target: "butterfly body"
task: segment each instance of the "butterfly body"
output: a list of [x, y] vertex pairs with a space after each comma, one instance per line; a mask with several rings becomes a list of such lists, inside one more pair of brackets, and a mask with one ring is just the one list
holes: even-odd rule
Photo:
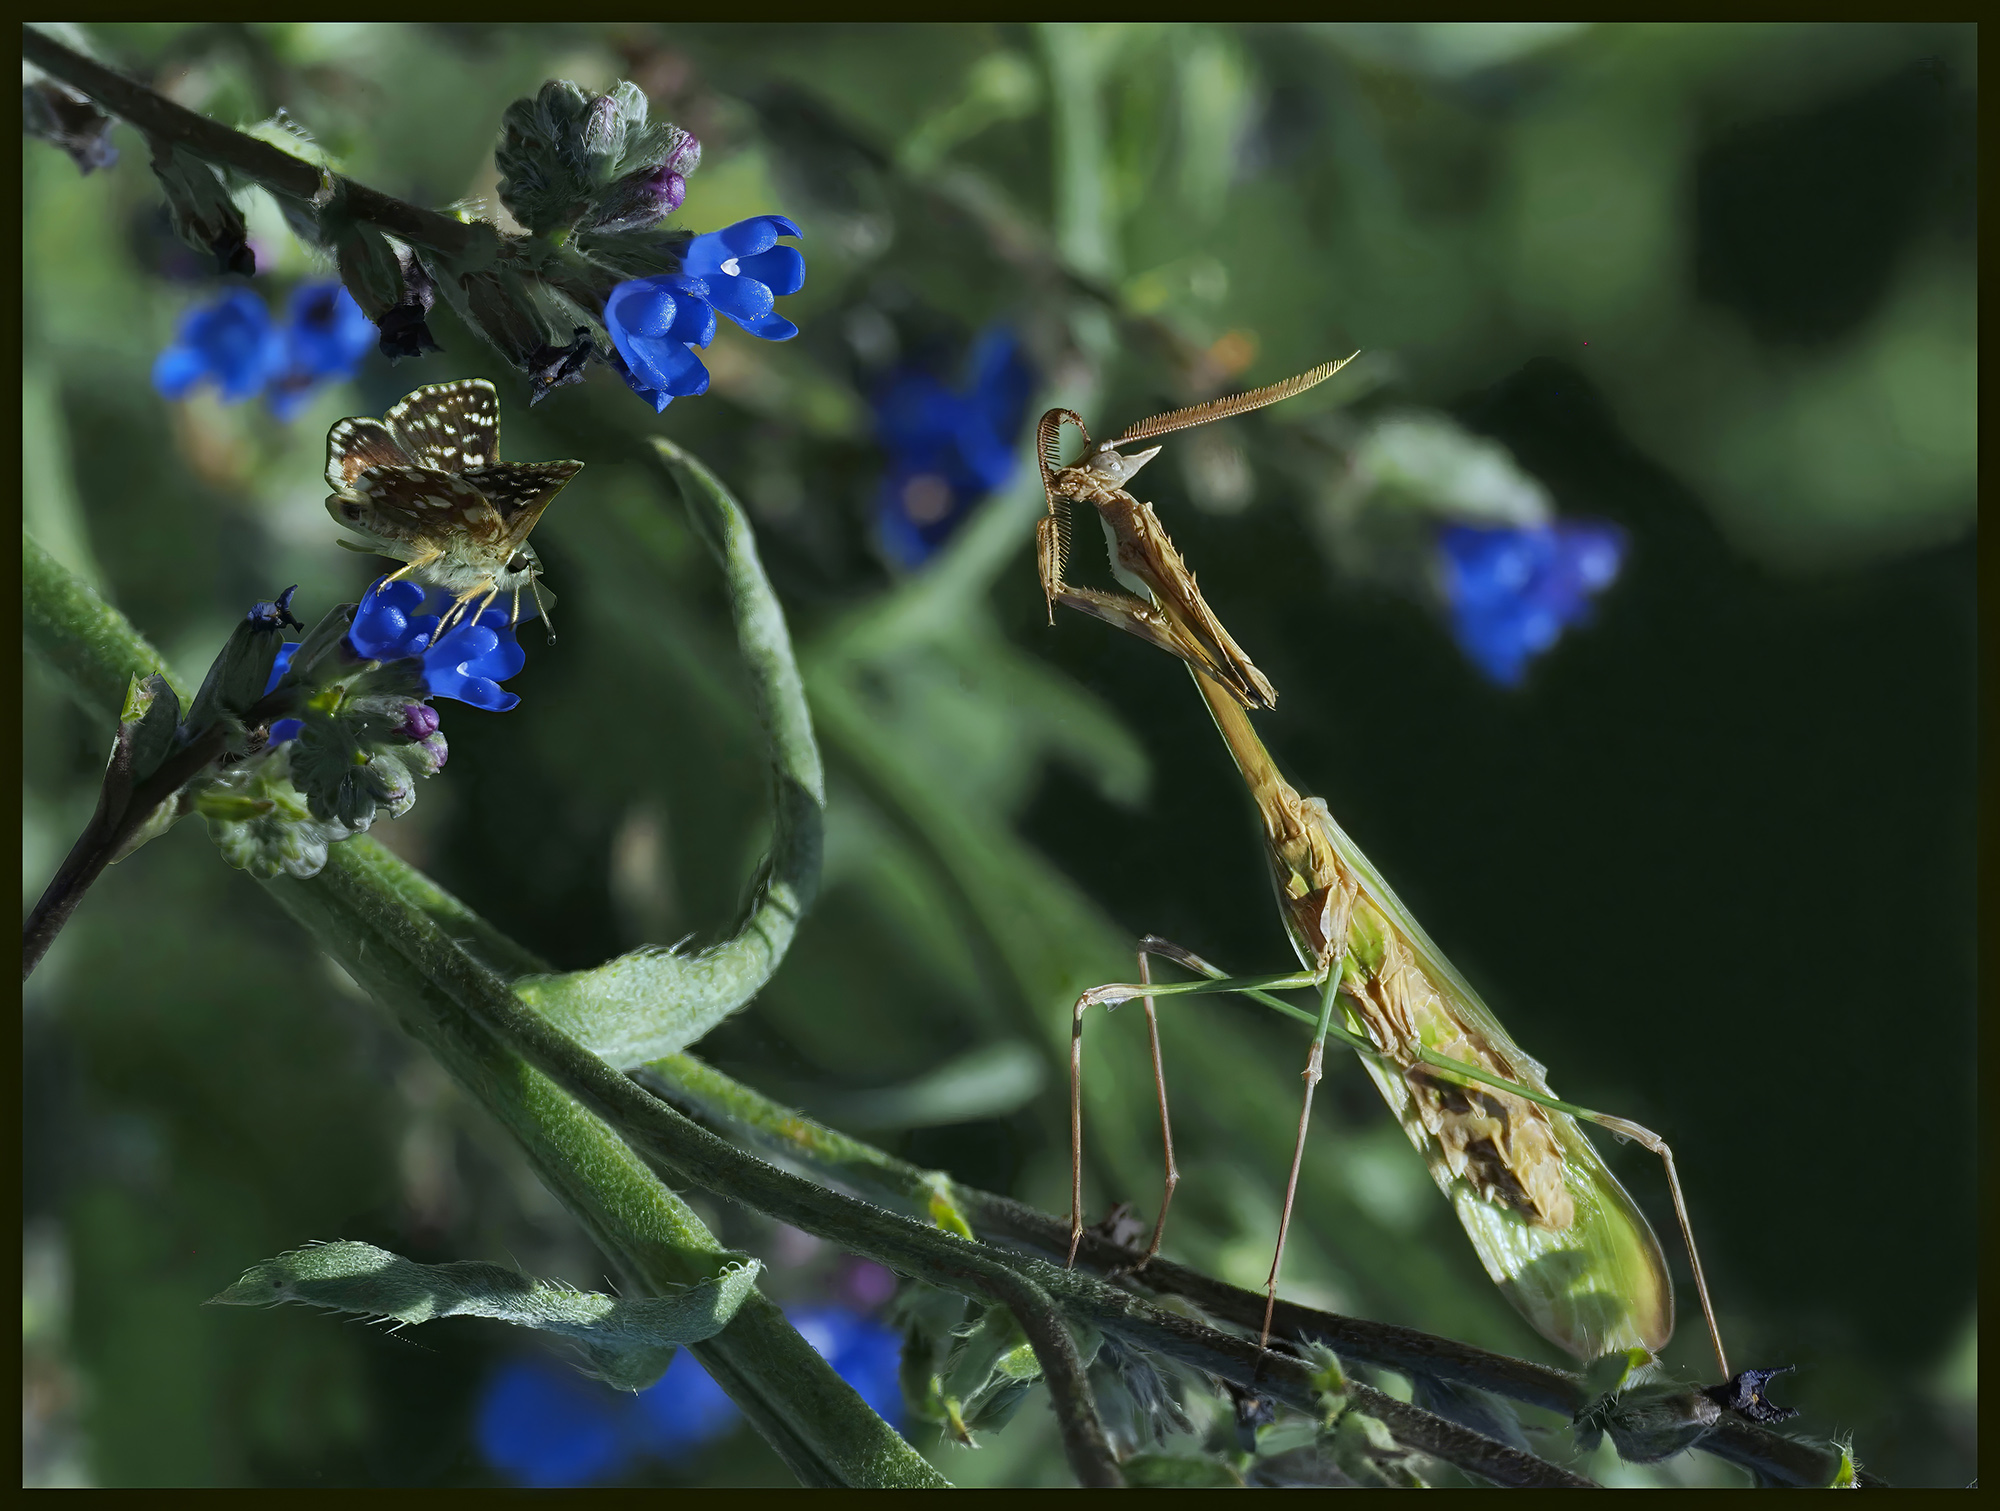
[[376, 552], [406, 563], [389, 581], [410, 573], [453, 594], [454, 601], [437, 633], [468, 610], [473, 618], [500, 594], [512, 594], [517, 622], [519, 596], [526, 590], [542, 604], [542, 564], [526, 539], [548, 504], [584, 464], [576, 461], [503, 463], [497, 460], [498, 396], [490, 382], [475, 379], [423, 387], [409, 394], [380, 418], [354, 417], [338, 421], [329, 432], [326, 479], [334, 491], [326, 501], [330, 516], [361, 539], [340, 542], [351, 549]]

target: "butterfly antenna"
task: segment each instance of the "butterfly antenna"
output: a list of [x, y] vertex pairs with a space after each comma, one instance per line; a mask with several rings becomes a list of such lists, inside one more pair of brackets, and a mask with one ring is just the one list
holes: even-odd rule
[[1127, 429], [1110, 444], [1117, 446], [1228, 418], [1276, 403], [1305, 391], [1332, 377], [1359, 355], [1358, 351], [1342, 361], [1325, 363], [1299, 375], [1265, 387], [1172, 411], [1141, 421]]

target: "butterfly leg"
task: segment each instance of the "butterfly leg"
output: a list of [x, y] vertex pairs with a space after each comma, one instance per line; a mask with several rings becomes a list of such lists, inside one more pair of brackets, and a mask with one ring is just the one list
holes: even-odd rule
[[390, 584], [413, 572], [419, 571], [429, 566], [441, 558], [444, 554], [441, 549], [434, 548], [408, 561], [401, 567], [381, 580], [375, 591], [379, 592]]
[[[499, 596], [500, 589], [497, 583], [491, 578], [458, 597], [444, 615], [434, 636], [433, 643], [443, 638], [447, 630], [463, 623], [477, 624], [479, 615]], [[468, 615], [467, 609], [474, 599], [480, 599], [479, 606]]]

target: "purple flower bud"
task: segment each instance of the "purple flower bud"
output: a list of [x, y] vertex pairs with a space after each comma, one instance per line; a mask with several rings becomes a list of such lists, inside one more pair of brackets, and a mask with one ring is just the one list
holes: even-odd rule
[[412, 771], [421, 776], [435, 776], [447, 763], [449, 752], [445, 736], [438, 730], [422, 740], [402, 749], [399, 753], [405, 765]]
[[407, 706], [404, 722], [399, 726], [399, 731], [405, 738], [415, 742], [425, 741], [438, 730], [440, 723], [439, 714], [427, 703], [413, 703]]
[[693, 133], [681, 132], [679, 140], [666, 160], [663, 167], [684, 178], [693, 174], [699, 166], [702, 152], [700, 140]]
[[677, 210], [684, 201], [686, 190], [685, 177], [670, 165], [636, 171], [611, 184], [597, 200], [590, 213], [591, 227], [602, 234], [648, 229]]

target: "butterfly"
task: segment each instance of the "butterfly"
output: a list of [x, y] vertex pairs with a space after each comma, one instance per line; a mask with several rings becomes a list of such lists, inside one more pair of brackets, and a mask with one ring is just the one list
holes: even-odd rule
[[471, 623], [503, 592], [513, 593], [512, 623], [519, 620], [519, 597], [526, 588], [546, 621], [541, 561], [526, 539], [551, 500], [584, 465], [576, 461], [504, 463], [497, 460], [499, 411], [497, 391], [486, 379], [469, 379], [417, 388], [380, 417], [343, 418], [328, 431], [326, 481], [336, 491], [325, 501], [331, 517], [363, 539], [338, 541], [345, 548], [389, 556], [406, 563], [379, 586], [413, 573], [456, 596], [434, 633], [438, 636], [469, 611]]

